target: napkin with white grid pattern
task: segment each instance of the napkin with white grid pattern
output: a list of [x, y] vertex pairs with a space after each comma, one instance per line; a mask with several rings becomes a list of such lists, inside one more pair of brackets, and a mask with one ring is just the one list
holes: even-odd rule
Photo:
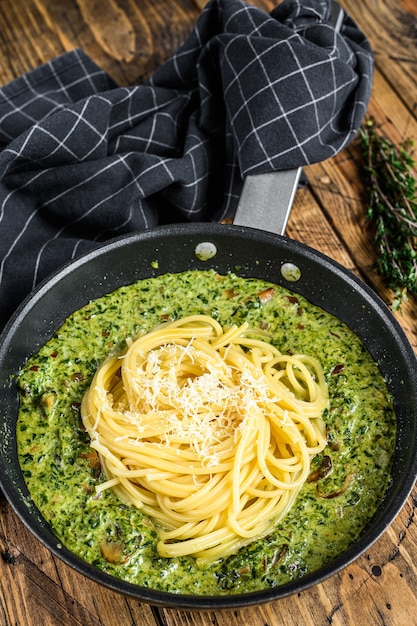
[[234, 213], [245, 175], [298, 167], [330, 158], [345, 147], [354, 136], [366, 112], [372, 85], [373, 57], [367, 40], [350, 17], [345, 14], [340, 34], [328, 23], [330, 11], [329, 0], [285, 0], [269, 14], [240, 0], [210, 0], [185, 43], [144, 85], [120, 87], [81, 50], [74, 50], [26, 74], [0, 89], [0, 329], [21, 300], [44, 278], [56, 268], [110, 238], [163, 223], [220, 220]]

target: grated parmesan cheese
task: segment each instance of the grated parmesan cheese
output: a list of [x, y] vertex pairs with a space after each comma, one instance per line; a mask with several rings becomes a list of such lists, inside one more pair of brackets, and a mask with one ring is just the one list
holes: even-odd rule
[[217, 445], [229, 439], [234, 444], [249, 423], [248, 416], [260, 412], [260, 405], [268, 395], [268, 384], [260, 377], [256, 378], [249, 369], [241, 371], [223, 361], [207, 360], [204, 368], [195, 375], [187, 373], [188, 367], [195, 364], [199, 355], [191, 339], [187, 346], [181, 346], [169, 344], [141, 355], [144, 360], [134, 371], [128, 370], [135, 399], [134, 406], [124, 413], [126, 421], [135, 425], [138, 435], [138, 445], [143, 431], [142, 419], [145, 414], [154, 413], [164, 422], [164, 432], [159, 437], [161, 445], [171, 446], [174, 441], [177, 445], [191, 447], [205, 466], [212, 467], [217, 465], [220, 461], [215, 449]]

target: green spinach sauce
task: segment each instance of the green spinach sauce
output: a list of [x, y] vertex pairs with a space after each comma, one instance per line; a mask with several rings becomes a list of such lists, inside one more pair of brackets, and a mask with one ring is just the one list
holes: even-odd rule
[[[380, 503], [389, 482], [391, 461], [395, 444], [396, 422], [391, 399], [379, 370], [362, 342], [339, 320], [291, 292], [261, 280], [241, 278], [234, 274], [219, 276], [212, 270], [171, 274], [143, 280], [95, 300], [73, 314], [35, 356], [31, 357], [20, 373], [19, 384], [21, 398], [17, 429], [19, 460], [31, 495], [36, 505], [64, 545], [84, 559], [110, 574], [136, 584], [168, 592], [205, 595], [234, 594], [269, 588], [301, 577], [328, 562], [345, 550], [360, 534]], [[120, 350], [128, 337], [149, 330], [166, 319], [174, 319], [196, 313], [209, 314], [224, 324], [248, 322], [251, 326], [266, 329], [281, 352], [303, 352], [318, 358], [325, 372], [330, 394], [330, 405], [324, 416], [328, 430], [328, 446], [313, 462], [311, 480], [304, 485], [293, 508], [286, 517], [268, 536], [254, 542], [234, 555], [199, 569], [192, 557], [169, 559], [159, 557], [156, 551], [157, 530], [152, 521], [118, 499], [110, 489], [96, 497], [95, 486], [104, 479], [80, 419], [80, 401], [99, 363], [110, 353]]]

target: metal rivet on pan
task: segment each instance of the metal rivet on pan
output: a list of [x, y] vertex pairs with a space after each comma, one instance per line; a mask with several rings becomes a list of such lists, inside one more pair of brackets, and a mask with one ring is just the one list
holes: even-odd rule
[[286, 261], [281, 267], [281, 273], [284, 279], [290, 282], [295, 282], [299, 280], [301, 276], [301, 271], [299, 267], [292, 263]]
[[206, 261], [214, 257], [217, 253], [217, 249], [215, 245], [211, 242], [200, 242], [195, 249], [195, 254], [198, 259], [202, 261]]

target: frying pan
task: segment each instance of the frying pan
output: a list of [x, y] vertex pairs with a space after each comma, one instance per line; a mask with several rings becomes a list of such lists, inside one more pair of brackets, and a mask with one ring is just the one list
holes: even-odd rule
[[[370, 288], [338, 263], [311, 248], [282, 236], [299, 175], [299, 170], [251, 177], [246, 180], [234, 225], [208, 223], [169, 225], [117, 238], [65, 266], [39, 286], [22, 304], [7, 325], [0, 338], [0, 485], [14, 510], [35, 536], [54, 554], [77, 571], [108, 588], [152, 605], [196, 610], [237, 608], [269, 602], [298, 592], [320, 582], [345, 567], [370, 547], [392, 522], [409, 496], [417, 474], [417, 359], [407, 338], [390, 310]], [[397, 438], [390, 485], [377, 511], [359, 538], [345, 552], [325, 566], [301, 579], [268, 590], [229, 596], [189, 596], [157, 591], [116, 579], [82, 560], [62, 546], [30, 498], [18, 463], [16, 440], [16, 424], [18, 409], [17, 374], [29, 356], [37, 352], [69, 315], [93, 299], [137, 280], [167, 273], [212, 268], [220, 273], [234, 272], [244, 277], [261, 278], [291, 289], [345, 322], [363, 341], [379, 366], [393, 396], [397, 420]], [[201, 244], [209, 254], [198, 253]], [[273, 229], [269, 232], [258, 227]], [[282, 200], [277, 208], [277, 198]]]
[[[164, 226], [116, 239], [64, 267], [29, 296], [8, 324], [1, 338], [0, 353], [0, 483], [14, 510], [35, 536], [57, 556], [81, 573], [111, 589], [154, 605], [193, 609], [235, 608], [271, 601], [299, 591], [319, 582], [344, 567], [366, 550], [383, 533], [402, 507], [412, 488], [417, 473], [417, 359], [403, 331], [390, 311], [374, 292], [339, 264], [311, 248], [282, 236], [243, 226], [200, 223]], [[374, 517], [359, 539], [345, 552], [329, 564], [301, 579], [269, 590], [233, 596], [187, 596], [155, 591], [116, 579], [81, 560], [62, 546], [34, 505], [28, 493], [17, 459], [15, 427], [18, 409], [18, 399], [15, 378], [28, 356], [37, 352], [71, 313], [93, 299], [136, 280], [170, 272], [210, 268], [222, 274], [231, 271], [247, 277], [259, 277], [288, 287], [343, 320], [364, 342], [379, 365], [394, 398], [398, 425], [398, 433], [390, 486]], [[202, 243], [209, 243], [217, 252], [210, 260], [202, 260], [195, 248]], [[285, 272], [288, 263], [299, 272]], [[299, 274], [299, 281], [288, 282], [295, 274]], [[157, 258], [158, 268], [152, 266]]]

